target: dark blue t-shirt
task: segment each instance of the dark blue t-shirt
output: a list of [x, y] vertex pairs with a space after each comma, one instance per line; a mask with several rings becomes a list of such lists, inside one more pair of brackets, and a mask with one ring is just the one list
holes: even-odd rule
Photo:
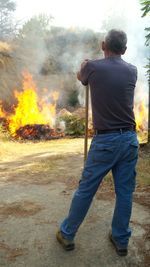
[[134, 92], [135, 86], [137, 79], [137, 68], [134, 66], [126, 62], [119, 56], [115, 56], [99, 60], [88, 61], [86, 65], [81, 69], [80, 74], [81, 78], [81, 82], [85, 85], [90, 84], [92, 106], [93, 122], [95, 129], [103, 130], [112, 129], [117, 129], [136, 125], [134, 115], [133, 109], [134, 103]]

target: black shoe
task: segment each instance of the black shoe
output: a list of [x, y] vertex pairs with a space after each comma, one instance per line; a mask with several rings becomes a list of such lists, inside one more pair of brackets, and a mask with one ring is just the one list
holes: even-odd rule
[[126, 248], [121, 248], [117, 246], [119, 245], [117, 245], [115, 240], [113, 239], [111, 231], [109, 234], [109, 238], [112, 243], [114, 246], [118, 255], [121, 256], [127, 256], [128, 252], [128, 249]]
[[62, 246], [66, 251], [70, 251], [75, 249], [75, 245], [74, 242], [64, 238], [62, 235], [61, 231], [59, 230], [56, 234], [56, 238], [57, 240]]

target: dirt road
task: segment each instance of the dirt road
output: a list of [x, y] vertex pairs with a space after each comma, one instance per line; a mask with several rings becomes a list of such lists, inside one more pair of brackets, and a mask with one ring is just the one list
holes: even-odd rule
[[129, 247], [129, 256], [121, 258], [117, 255], [108, 239], [108, 233], [110, 226], [114, 203], [114, 198], [111, 181], [108, 177], [106, 182], [96, 196], [88, 215], [81, 227], [76, 238], [76, 247], [75, 251], [69, 252], [65, 252], [56, 241], [55, 234], [60, 222], [66, 214], [68, 210], [72, 194], [78, 183], [82, 169], [82, 149], [83, 139], [75, 139], [73, 140], [62, 140], [44, 143], [27, 144], [11, 143], [6, 143], [1, 145], [1, 153], [2, 157], [0, 165], [0, 248], [0, 266], [7, 267], [93, 267], [99, 266], [104, 267], [147, 267], [149, 262], [148, 253], [150, 244], [147, 237], [150, 218], [148, 207], [134, 202], [133, 209], [133, 215], [131, 221], [131, 226], [134, 230]]

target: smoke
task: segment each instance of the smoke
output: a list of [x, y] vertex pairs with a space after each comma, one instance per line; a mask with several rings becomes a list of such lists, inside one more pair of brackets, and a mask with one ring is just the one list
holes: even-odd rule
[[[101, 37], [101, 33], [97, 33], [90, 29], [70, 28], [68, 29], [56, 27], [52, 27], [47, 40], [47, 45], [48, 57], [45, 63], [42, 68], [42, 73], [46, 74], [46, 78], [47, 76], [51, 82], [49, 82], [48, 87], [51, 91], [52, 84], [56, 83], [57, 88], [60, 92], [60, 101], [63, 106], [67, 103], [68, 99], [67, 99], [71, 92], [75, 90], [79, 90], [79, 94], [80, 95], [82, 88], [81, 84], [76, 80], [76, 74], [80, 67], [81, 62], [86, 58], [96, 58], [100, 55], [96, 52], [99, 51], [99, 41]], [[80, 98], [79, 102], [81, 103], [84, 97], [83, 96], [79, 97]], [[44, 81], [45, 83], [45, 76]]]
[[148, 90], [148, 85], [145, 74], [146, 71], [144, 66], [147, 64], [147, 59], [149, 56], [149, 49], [145, 47], [145, 30], [144, 32], [145, 27], [149, 25], [150, 20], [148, 17], [144, 18], [141, 18], [142, 13], [141, 8], [140, 1], [136, 0], [127, 0], [122, 3], [122, 1], [118, 1], [116, 6], [116, 1], [114, 0], [109, 0], [110, 5], [105, 12], [110, 15], [108, 15], [107, 20], [104, 20], [103, 24], [105, 32], [111, 29], [112, 28], [118, 28], [123, 30], [127, 33], [128, 41], [127, 46], [127, 50], [124, 56], [123, 55], [124, 60], [125, 60], [137, 66], [138, 70], [138, 81], [144, 83], [144, 85], [143, 92]]
[[[108, 31], [114, 28], [116, 29], [120, 29], [126, 32], [128, 39], [127, 50], [123, 58], [125, 60], [130, 63], [135, 65], [138, 70], [138, 78], [137, 85], [135, 91], [135, 103], [139, 103], [142, 100], [145, 104], [148, 108], [148, 83], [146, 75], [146, 71], [145, 66], [147, 63], [150, 53], [149, 49], [145, 47], [145, 33], [144, 29], [149, 26], [150, 19], [148, 17], [144, 18], [141, 18], [142, 13], [141, 8], [140, 1], [136, 0], [130, 0], [122, 1], [110, 0], [103, 3], [103, 17], [100, 22], [99, 31], [105, 35]], [[80, 87], [79, 91], [79, 97], [80, 103], [84, 105], [83, 92], [83, 88]], [[98, 57], [102, 57], [99, 54]]]
[[20, 59], [17, 63], [18, 64], [20, 69], [28, 69], [31, 73], [36, 74], [38, 74], [44, 62], [48, 56], [48, 52], [46, 46], [44, 38], [42, 36], [36, 35], [31, 31], [28, 35], [22, 38], [20, 37], [17, 41], [16, 47], [14, 55], [15, 58]]
[[[141, 7], [138, 0], [133, 0], [119, 1], [113, 0], [103, 1], [93, 0], [91, 8], [90, 14], [83, 13], [83, 20], [87, 21], [87, 26], [92, 28], [91, 29], [75, 27], [73, 28], [52, 27], [43, 34], [42, 30], [34, 24], [30, 25], [30, 32], [28, 27], [24, 29], [21, 36], [15, 40], [13, 57], [15, 69], [10, 80], [10, 74], [5, 77], [6, 84], [11, 85], [11, 89], [18, 88], [22, 78], [21, 73], [23, 69], [28, 69], [31, 73], [36, 81], [39, 88], [47, 87], [50, 91], [55, 90], [60, 91], [60, 95], [59, 104], [65, 105], [67, 102], [67, 98], [70, 91], [75, 90], [79, 90], [79, 101], [81, 105], [84, 105], [85, 99], [84, 93], [85, 89], [76, 78], [76, 73], [80, 67], [81, 62], [85, 59], [103, 58], [102, 52], [100, 49], [100, 44], [103, 39], [106, 32], [113, 28], [122, 29], [127, 33], [128, 39], [128, 50], [123, 58], [127, 61], [137, 66], [138, 70], [138, 80], [135, 100], [139, 102], [142, 98], [147, 106], [148, 101], [148, 83], [145, 75], [146, 71], [144, 67], [147, 63], [148, 51], [144, 45], [145, 41], [145, 34], [144, 29], [148, 24], [146, 18], [141, 18]], [[12, 69], [12, 64], [10, 68]]]
[[[132, 0], [132, 4], [130, 0], [126, 1], [125, 0], [123, 7], [121, 5], [117, 5], [115, 13], [118, 14], [117, 9], [121, 9], [122, 19], [119, 19], [118, 22], [119, 28], [121, 28], [125, 31], [126, 31], [128, 37], [128, 41], [127, 50], [123, 58], [127, 61], [133, 64], [137, 67], [138, 71], [138, 79], [135, 91], [135, 105], [139, 104], [141, 100], [148, 109], [148, 100], [149, 96], [148, 87], [148, 83], [146, 75], [146, 71], [145, 67], [148, 63], [148, 58], [150, 55], [150, 49], [145, 47], [145, 34], [146, 34], [144, 30], [146, 26], [148, 27], [150, 22], [150, 18], [149, 17], [143, 18], [141, 18], [141, 14], [142, 16], [140, 1], [136, 0]], [[118, 28], [116, 23], [114, 26]], [[148, 124], [148, 116], [147, 118], [147, 126]]]

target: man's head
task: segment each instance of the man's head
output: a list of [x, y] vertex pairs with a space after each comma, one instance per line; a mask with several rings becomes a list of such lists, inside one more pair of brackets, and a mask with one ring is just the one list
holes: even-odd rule
[[106, 57], [113, 55], [123, 55], [125, 53], [127, 46], [126, 48], [127, 41], [127, 37], [126, 33], [120, 30], [111, 29], [107, 34], [103, 43], [102, 41], [102, 50], [103, 50]]

